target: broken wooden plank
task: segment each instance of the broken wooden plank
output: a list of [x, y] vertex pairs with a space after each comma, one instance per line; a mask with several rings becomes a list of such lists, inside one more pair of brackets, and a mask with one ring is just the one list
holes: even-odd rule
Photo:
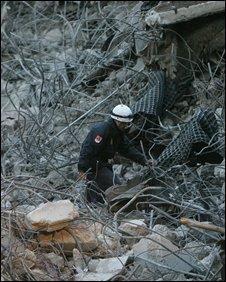
[[222, 233], [224, 234], [225, 232], [225, 228], [217, 226], [213, 224], [204, 222], [201, 222], [193, 220], [183, 217], [180, 219], [180, 223], [188, 226], [192, 228], [193, 227], [204, 229], [217, 232]]

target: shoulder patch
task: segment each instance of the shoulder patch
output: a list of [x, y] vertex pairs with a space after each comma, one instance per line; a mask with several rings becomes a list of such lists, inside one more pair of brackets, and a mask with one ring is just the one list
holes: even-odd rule
[[102, 136], [98, 135], [96, 135], [95, 140], [96, 143], [100, 143], [102, 140], [103, 139]]

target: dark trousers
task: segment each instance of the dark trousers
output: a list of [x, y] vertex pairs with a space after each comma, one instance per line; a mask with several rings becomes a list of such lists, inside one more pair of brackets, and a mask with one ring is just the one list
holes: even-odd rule
[[97, 202], [104, 203], [104, 193], [103, 193], [105, 190], [113, 185], [117, 184], [121, 184], [120, 180], [119, 179], [116, 175], [114, 175], [111, 167], [101, 167], [103, 168], [99, 168], [98, 172], [96, 174], [91, 172], [91, 173], [87, 175], [87, 178], [89, 182], [87, 186], [86, 197], [88, 202]]

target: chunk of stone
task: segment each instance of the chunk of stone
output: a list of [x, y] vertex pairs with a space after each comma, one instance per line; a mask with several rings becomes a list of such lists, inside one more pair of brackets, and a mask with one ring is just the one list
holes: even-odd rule
[[44, 254], [45, 257], [51, 261], [51, 263], [59, 269], [62, 270], [64, 267], [64, 260], [62, 256], [55, 254], [57, 253], [52, 252], [50, 253], [48, 253]]
[[167, 227], [167, 226], [159, 224], [156, 224], [153, 228], [152, 230], [153, 232], [154, 233], [163, 235], [165, 237], [170, 240], [175, 240], [176, 238], [176, 234]]
[[117, 238], [112, 238], [103, 234], [101, 234], [97, 236], [98, 242], [98, 247], [99, 255], [105, 256], [103, 255], [111, 254], [113, 250], [115, 252], [120, 252], [121, 248], [120, 240]]
[[140, 236], [146, 236], [149, 232], [149, 231], [145, 223], [144, 224], [144, 220], [138, 219], [131, 219], [133, 220], [129, 220], [126, 222], [122, 222], [119, 227], [119, 230], [131, 234], [129, 235]]
[[113, 277], [121, 272], [126, 263], [128, 259], [128, 256], [120, 256], [122, 257], [117, 257], [102, 259], [94, 259], [89, 262], [88, 267], [89, 272], [85, 273], [81, 273], [75, 276], [75, 281], [107, 281], [111, 279]]
[[77, 248], [81, 251], [88, 252], [93, 250], [98, 247], [98, 242], [96, 237], [90, 229], [89, 225], [85, 223], [75, 223], [69, 227], [55, 232], [49, 233], [41, 233], [38, 235], [38, 239], [40, 243], [40, 246], [46, 248], [50, 249], [52, 245], [55, 244], [56, 248], [59, 244], [65, 253], [72, 253], [73, 249]]
[[160, 271], [164, 274], [168, 273], [169, 269], [159, 266], [157, 266], [153, 263], [159, 263], [170, 268], [175, 270], [179, 269], [183, 269], [185, 271], [189, 271], [193, 269], [193, 261], [192, 256], [184, 252], [180, 251], [178, 247], [171, 242], [171, 241], [160, 235], [155, 234], [151, 234], [146, 236], [146, 237], [141, 239], [138, 243], [133, 246], [135, 261], [139, 262], [144, 265], [153, 262], [152, 268], [156, 271]]
[[182, 225], [178, 227], [174, 230], [174, 232], [177, 238], [178, 239], [180, 240], [186, 238], [187, 235], [189, 231], [189, 227], [186, 226], [186, 225]]
[[89, 262], [88, 267], [89, 271], [97, 272], [101, 273], [110, 272], [117, 272], [123, 268], [123, 267], [126, 263], [128, 259], [128, 256], [120, 256], [122, 257], [117, 257], [102, 259], [94, 259]]
[[199, 259], [200, 260], [209, 255], [211, 251], [211, 247], [199, 241], [191, 241], [184, 246], [184, 250], [185, 250], [192, 255], [193, 255]]
[[36, 231], [39, 230], [50, 232], [62, 229], [67, 226], [68, 226], [70, 222], [79, 217], [79, 214], [75, 206], [68, 200], [58, 200], [60, 201], [52, 202], [48, 202], [44, 204], [40, 204], [38, 208], [33, 211], [32, 211], [26, 215], [26, 220], [28, 224], [32, 229]]
[[154, 258], [160, 259], [168, 255], [172, 252], [175, 252], [179, 250], [177, 246], [176, 246], [167, 239], [160, 235], [154, 234], [150, 234], [152, 235], [147, 235], [146, 237], [141, 239], [138, 243], [133, 246], [134, 255], [138, 257], [146, 257], [150, 255]]
[[74, 248], [73, 251], [73, 262], [77, 270], [79, 267], [79, 269], [84, 270], [86, 268], [88, 260], [87, 256], [81, 254], [81, 252], [76, 248]]

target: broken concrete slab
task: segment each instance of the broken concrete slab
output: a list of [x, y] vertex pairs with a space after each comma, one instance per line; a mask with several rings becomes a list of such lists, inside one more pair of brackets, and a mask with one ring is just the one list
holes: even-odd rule
[[123, 268], [126, 263], [128, 259], [128, 256], [120, 256], [122, 257], [117, 257], [102, 259], [94, 259], [89, 262], [88, 267], [89, 271], [93, 271], [101, 273], [110, 272], [117, 272]]
[[141, 239], [138, 243], [133, 246], [134, 256], [137, 257], [145, 257], [149, 256], [149, 254], [153, 257], [160, 259], [168, 255], [172, 252], [175, 252], [179, 250], [177, 246], [172, 243], [172, 242], [160, 235], [154, 234], [150, 234], [152, 235], [147, 235], [146, 237]]
[[134, 219], [126, 221], [125, 221], [120, 224], [119, 229], [119, 230], [130, 234], [130, 235], [139, 236], [144, 236], [148, 235], [149, 231], [146, 224], [145, 224], [143, 219]]
[[88, 267], [88, 268], [90, 272], [85, 273], [81, 273], [77, 275], [75, 275], [75, 281], [107, 281], [114, 277], [116, 275], [120, 273], [127, 262], [127, 261], [129, 257], [127, 256], [122, 256], [120, 257], [116, 257], [104, 259], [94, 259], [89, 262]]
[[219, 249], [217, 248], [212, 248], [212, 249], [208, 256], [207, 256], [201, 260], [200, 259], [199, 265], [203, 266], [207, 269], [209, 269], [209, 268], [214, 266], [215, 264], [215, 267], [218, 263], [219, 265], [220, 260]]
[[183, 249], [187, 251], [189, 253], [196, 257], [200, 260], [202, 260], [202, 259], [210, 254], [212, 248], [209, 246], [199, 241], [191, 241], [186, 244]]
[[[183, 271], [191, 271], [195, 266], [196, 260], [190, 255], [186, 252], [182, 250], [182, 251], [175, 245], [169, 240], [160, 235], [155, 234], [151, 234], [142, 239], [136, 244], [133, 246], [134, 256], [134, 260], [140, 263], [145, 266], [146, 265], [151, 265], [152, 260], [155, 263], [159, 263], [167, 267], [170, 267], [172, 270], [183, 269]], [[161, 271], [164, 274], [168, 273], [169, 269], [163, 267], [157, 266], [155, 264], [151, 266], [157, 270]]]
[[[145, 21], [149, 26], [153, 25], [157, 23], [163, 26], [169, 25], [192, 20], [196, 18], [206, 16], [220, 12], [224, 12], [225, 8], [225, 1], [185, 1], [190, 2], [188, 7], [181, 1], [160, 1], [161, 3], [147, 13]], [[178, 2], [182, 2], [182, 5], [178, 3]]]
[[166, 225], [157, 224], [150, 230], [155, 234], [156, 231], [156, 233], [165, 237], [169, 240], [174, 241], [176, 239], [176, 235], [174, 231], [170, 230]]
[[26, 215], [26, 220], [28, 224], [32, 229], [36, 231], [39, 230], [50, 232], [62, 229], [67, 226], [68, 226], [70, 222], [79, 217], [79, 214], [75, 206], [68, 200], [58, 200], [60, 201], [52, 202], [48, 202], [44, 204], [40, 204], [38, 208]]

